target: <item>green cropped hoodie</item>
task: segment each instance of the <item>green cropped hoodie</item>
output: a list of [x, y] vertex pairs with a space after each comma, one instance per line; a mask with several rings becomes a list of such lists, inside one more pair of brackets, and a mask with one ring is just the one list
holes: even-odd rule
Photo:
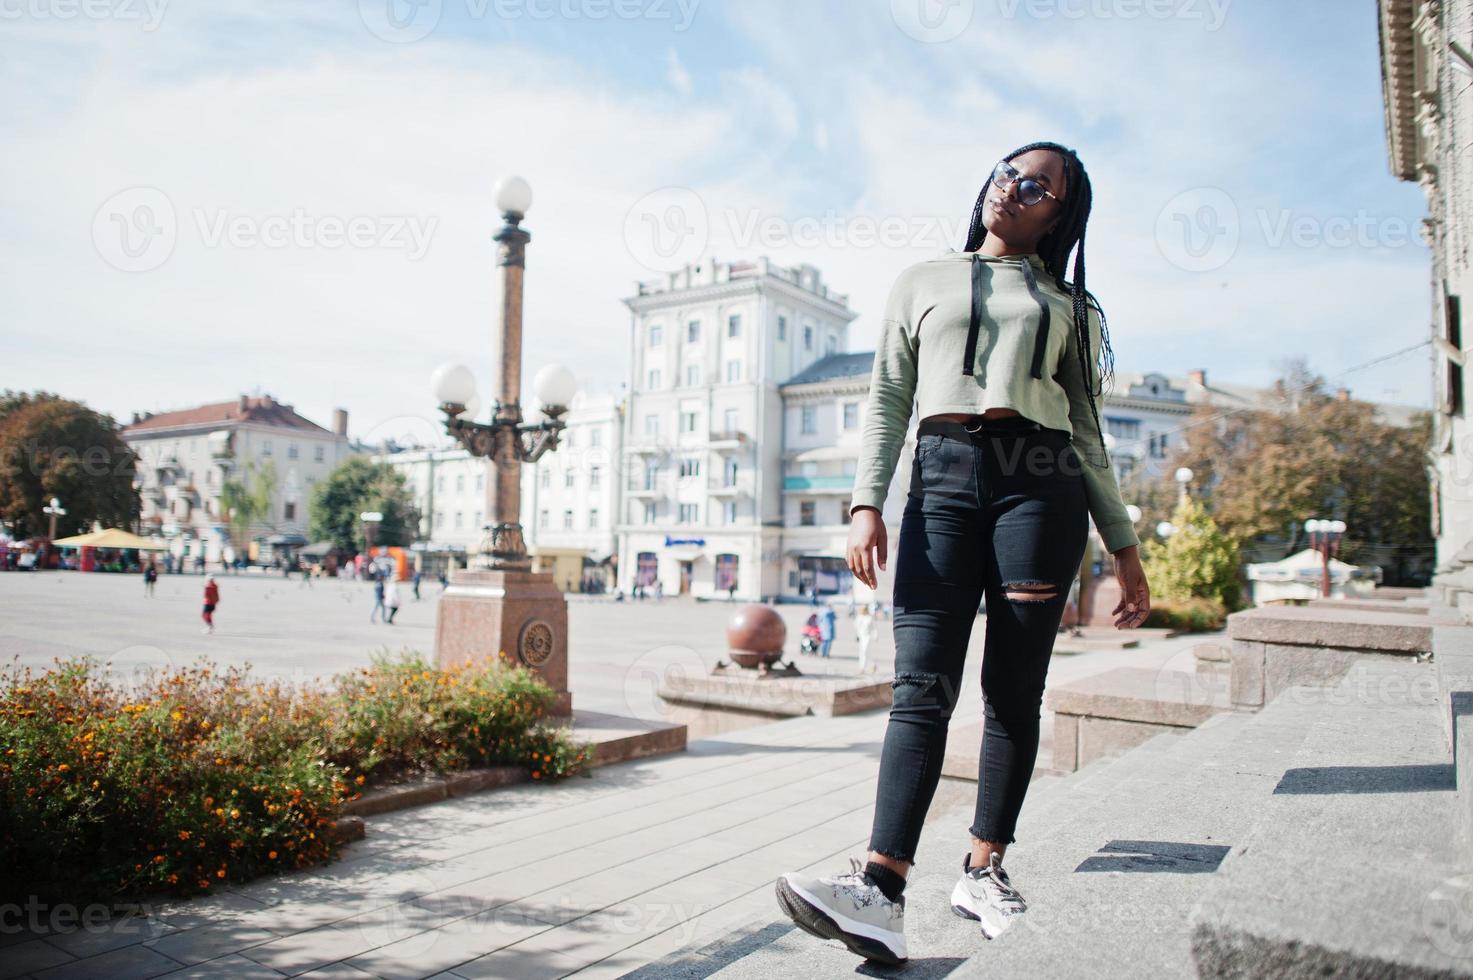
[[[1109, 552], [1140, 543], [1122, 498], [1109, 457], [1101, 448], [1100, 436], [1081, 375], [1070, 295], [1059, 288], [1036, 253], [999, 257], [969, 252], [950, 252], [901, 271], [888, 297], [872, 371], [869, 400], [851, 505], [882, 509], [915, 404], [919, 419], [942, 413], [979, 414], [992, 407], [1007, 407], [1049, 428], [1070, 432], [1082, 462], [1088, 510]], [[1099, 382], [1094, 361], [1101, 346], [1098, 310], [1088, 306], [1092, 382]]]

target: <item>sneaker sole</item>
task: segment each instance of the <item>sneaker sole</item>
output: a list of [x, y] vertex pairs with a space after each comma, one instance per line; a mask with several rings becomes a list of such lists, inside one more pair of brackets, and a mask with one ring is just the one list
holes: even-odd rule
[[775, 888], [777, 899], [780, 907], [799, 928], [821, 939], [840, 941], [852, 952], [864, 958], [896, 967], [907, 962], [906, 958], [898, 957], [887, 947], [877, 940], [844, 931], [827, 913], [805, 899], [791, 888], [784, 879], [778, 878]]

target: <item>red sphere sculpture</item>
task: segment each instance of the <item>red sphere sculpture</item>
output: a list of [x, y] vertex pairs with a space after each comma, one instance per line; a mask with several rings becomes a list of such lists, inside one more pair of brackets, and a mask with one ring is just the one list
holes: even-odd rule
[[744, 668], [756, 668], [772, 664], [780, 660], [786, 640], [786, 626], [780, 615], [771, 607], [759, 604], [751, 604], [741, 607], [729, 620], [726, 631], [728, 647], [733, 661]]

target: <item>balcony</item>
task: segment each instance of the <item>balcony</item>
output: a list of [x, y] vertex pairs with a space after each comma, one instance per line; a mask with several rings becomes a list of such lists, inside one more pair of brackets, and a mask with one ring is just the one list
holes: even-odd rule
[[748, 496], [752, 495], [752, 484], [750, 472], [745, 472], [737, 475], [735, 479], [728, 479], [725, 473], [711, 475], [706, 491], [711, 497], [725, 497]]
[[626, 497], [638, 499], [652, 499], [663, 495], [663, 491], [657, 484], [640, 482], [628, 485], [626, 492]]
[[711, 431], [710, 436], [709, 448], [716, 451], [734, 451], [742, 449], [751, 441], [749, 435], [739, 430], [724, 430], [720, 431]]
[[833, 476], [789, 476], [784, 478], [783, 488], [785, 492], [800, 492], [808, 494], [848, 494], [852, 492], [855, 480], [854, 475], [835, 475]]

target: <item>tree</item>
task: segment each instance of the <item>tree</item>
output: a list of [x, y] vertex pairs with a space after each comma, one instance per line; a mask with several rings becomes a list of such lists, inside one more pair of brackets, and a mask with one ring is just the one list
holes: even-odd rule
[[227, 519], [233, 540], [238, 548], [244, 547], [252, 529], [263, 523], [271, 511], [272, 502], [280, 481], [274, 462], [269, 460], [258, 469], [255, 463], [250, 464], [243, 480], [225, 480], [221, 490], [221, 508]]
[[1219, 602], [1228, 611], [1235, 611], [1241, 605], [1240, 559], [1237, 541], [1222, 532], [1199, 500], [1187, 497], [1178, 504], [1170, 520], [1176, 530], [1163, 541], [1149, 540], [1142, 545], [1142, 562], [1153, 596], [1166, 600], [1182, 601], [1195, 598], [1205, 598]]
[[137, 521], [142, 507], [134, 485], [137, 457], [121, 438], [119, 427], [110, 416], [94, 412], [82, 404], [47, 392], [26, 393], [7, 390], [0, 397], [0, 517], [12, 525], [19, 537], [48, 534], [50, 521], [43, 509], [54, 495], [68, 512], [57, 521], [57, 536], [66, 536], [87, 529], [95, 521], [107, 526], [130, 526]]
[[361, 456], [353, 456], [344, 461], [314, 488], [310, 505], [310, 534], [315, 541], [331, 540], [338, 548], [349, 551], [362, 551], [366, 545], [360, 512], [377, 511], [384, 515], [374, 534], [374, 544], [408, 546], [415, 538], [419, 517], [402, 473], [386, 463], [373, 463]]
[[1339, 553], [1345, 561], [1401, 565], [1432, 552], [1430, 483], [1424, 460], [1431, 436], [1431, 415], [1418, 412], [1409, 426], [1392, 425], [1377, 418], [1374, 405], [1337, 396], [1302, 360], [1291, 361], [1274, 387], [1271, 403], [1263, 409], [1223, 415], [1218, 409], [1202, 408], [1186, 430], [1186, 443], [1173, 464], [1191, 467], [1195, 485], [1207, 496], [1212, 515], [1222, 529], [1248, 548], [1251, 543], [1265, 544], [1263, 557], [1295, 552], [1310, 544], [1302, 522], [1311, 518], [1345, 520], [1348, 528]]

